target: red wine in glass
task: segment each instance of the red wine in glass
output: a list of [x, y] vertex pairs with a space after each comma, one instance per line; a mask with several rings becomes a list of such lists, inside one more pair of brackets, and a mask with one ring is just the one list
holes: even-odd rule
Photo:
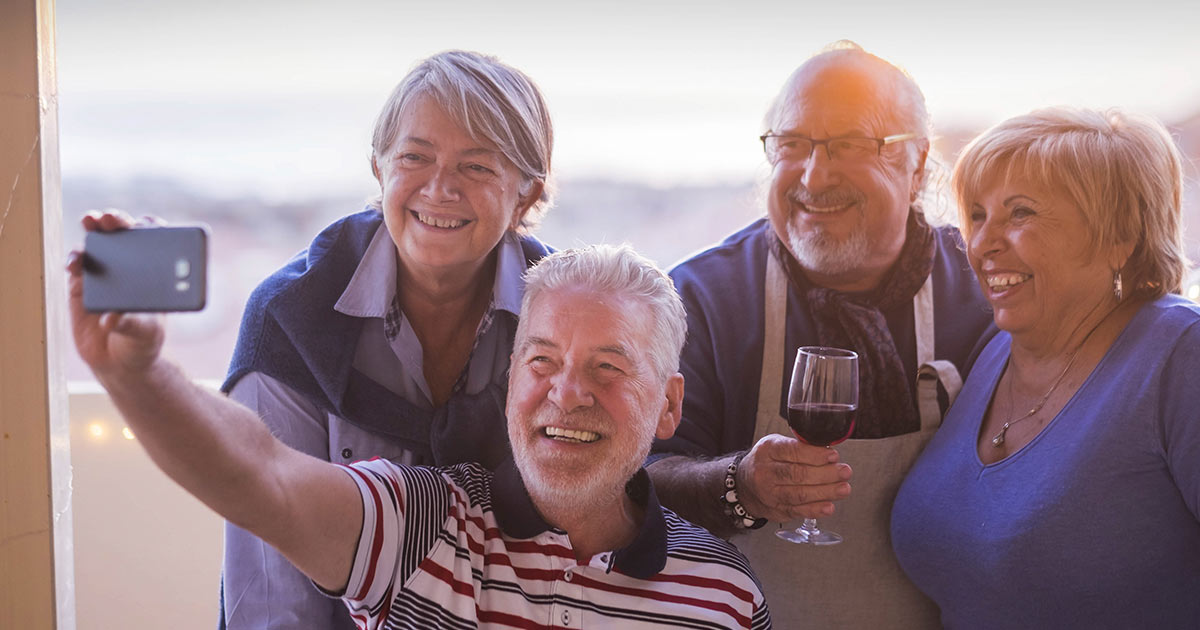
[[[837, 348], [809, 346], [799, 348], [795, 362], [788, 397], [788, 423], [798, 438], [811, 445], [828, 447], [846, 440], [853, 432], [858, 401], [858, 371], [857, 354], [851, 351]], [[837, 533], [819, 530], [815, 519], [805, 519], [797, 529], [782, 529], [776, 532], [779, 537], [798, 544], [831, 545], [840, 543], [843, 538]]]
[[789, 405], [787, 421], [789, 425], [799, 439], [810, 445], [821, 446], [831, 446], [846, 440], [854, 430], [857, 405], [838, 403], [821, 403], [809, 402]]

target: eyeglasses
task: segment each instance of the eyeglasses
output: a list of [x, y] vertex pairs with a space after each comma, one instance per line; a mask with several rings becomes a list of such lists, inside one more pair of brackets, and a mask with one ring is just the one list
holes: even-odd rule
[[916, 138], [918, 134], [911, 132], [887, 136], [883, 138], [865, 137], [842, 137], [819, 140], [796, 134], [779, 134], [769, 131], [760, 137], [769, 161], [773, 163], [783, 160], [788, 161], [803, 161], [808, 159], [817, 145], [824, 145], [829, 159], [834, 161], [849, 162], [861, 161], [878, 156], [884, 146]]

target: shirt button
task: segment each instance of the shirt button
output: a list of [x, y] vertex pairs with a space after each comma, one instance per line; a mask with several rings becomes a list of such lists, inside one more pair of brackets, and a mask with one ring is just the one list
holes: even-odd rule
[[570, 612], [565, 610], [564, 610], [561, 617], [563, 625], [569, 625], [570, 621]]
[[564, 572], [564, 577], [565, 581], [570, 582], [572, 581], [573, 577], [573, 572], [570, 570], [568, 570]]
[[343, 448], [341, 452], [341, 456], [345, 459], [350, 459], [353, 454], [352, 449], [348, 448]]

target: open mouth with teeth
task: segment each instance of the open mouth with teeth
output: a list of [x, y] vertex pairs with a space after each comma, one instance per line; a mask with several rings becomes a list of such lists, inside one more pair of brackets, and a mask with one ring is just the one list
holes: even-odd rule
[[449, 219], [436, 217], [416, 212], [417, 211], [410, 211], [417, 221], [427, 226], [444, 229], [456, 229], [465, 226], [471, 222], [470, 220], [460, 219]]
[[543, 433], [546, 437], [557, 440], [575, 443], [591, 443], [600, 439], [600, 434], [591, 431], [570, 429], [552, 426], [548, 426], [543, 429]]
[[850, 203], [846, 203], [827, 206], [820, 206], [804, 204], [799, 204], [803, 211], [812, 214], [832, 214], [841, 212], [850, 208], [853, 204], [851, 201]]
[[806, 203], [794, 195], [789, 195], [789, 200], [803, 212], [811, 214], [833, 214], [845, 211], [854, 205], [855, 201], [823, 202], [819, 204], [815, 203]]
[[999, 273], [995, 274], [988, 274], [985, 279], [988, 287], [991, 291], [997, 293], [1006, 291], [1031, 279], [1033, 275], [1022, 273]]

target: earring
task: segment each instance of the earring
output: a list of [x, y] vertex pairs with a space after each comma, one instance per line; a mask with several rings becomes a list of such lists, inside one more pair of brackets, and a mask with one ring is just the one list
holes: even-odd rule
[[1118, 302], [1122, 300], [1123, 295], [1122, 278], [1121, 271], [1118, 269], [1113, 271], [1113, 294]]

